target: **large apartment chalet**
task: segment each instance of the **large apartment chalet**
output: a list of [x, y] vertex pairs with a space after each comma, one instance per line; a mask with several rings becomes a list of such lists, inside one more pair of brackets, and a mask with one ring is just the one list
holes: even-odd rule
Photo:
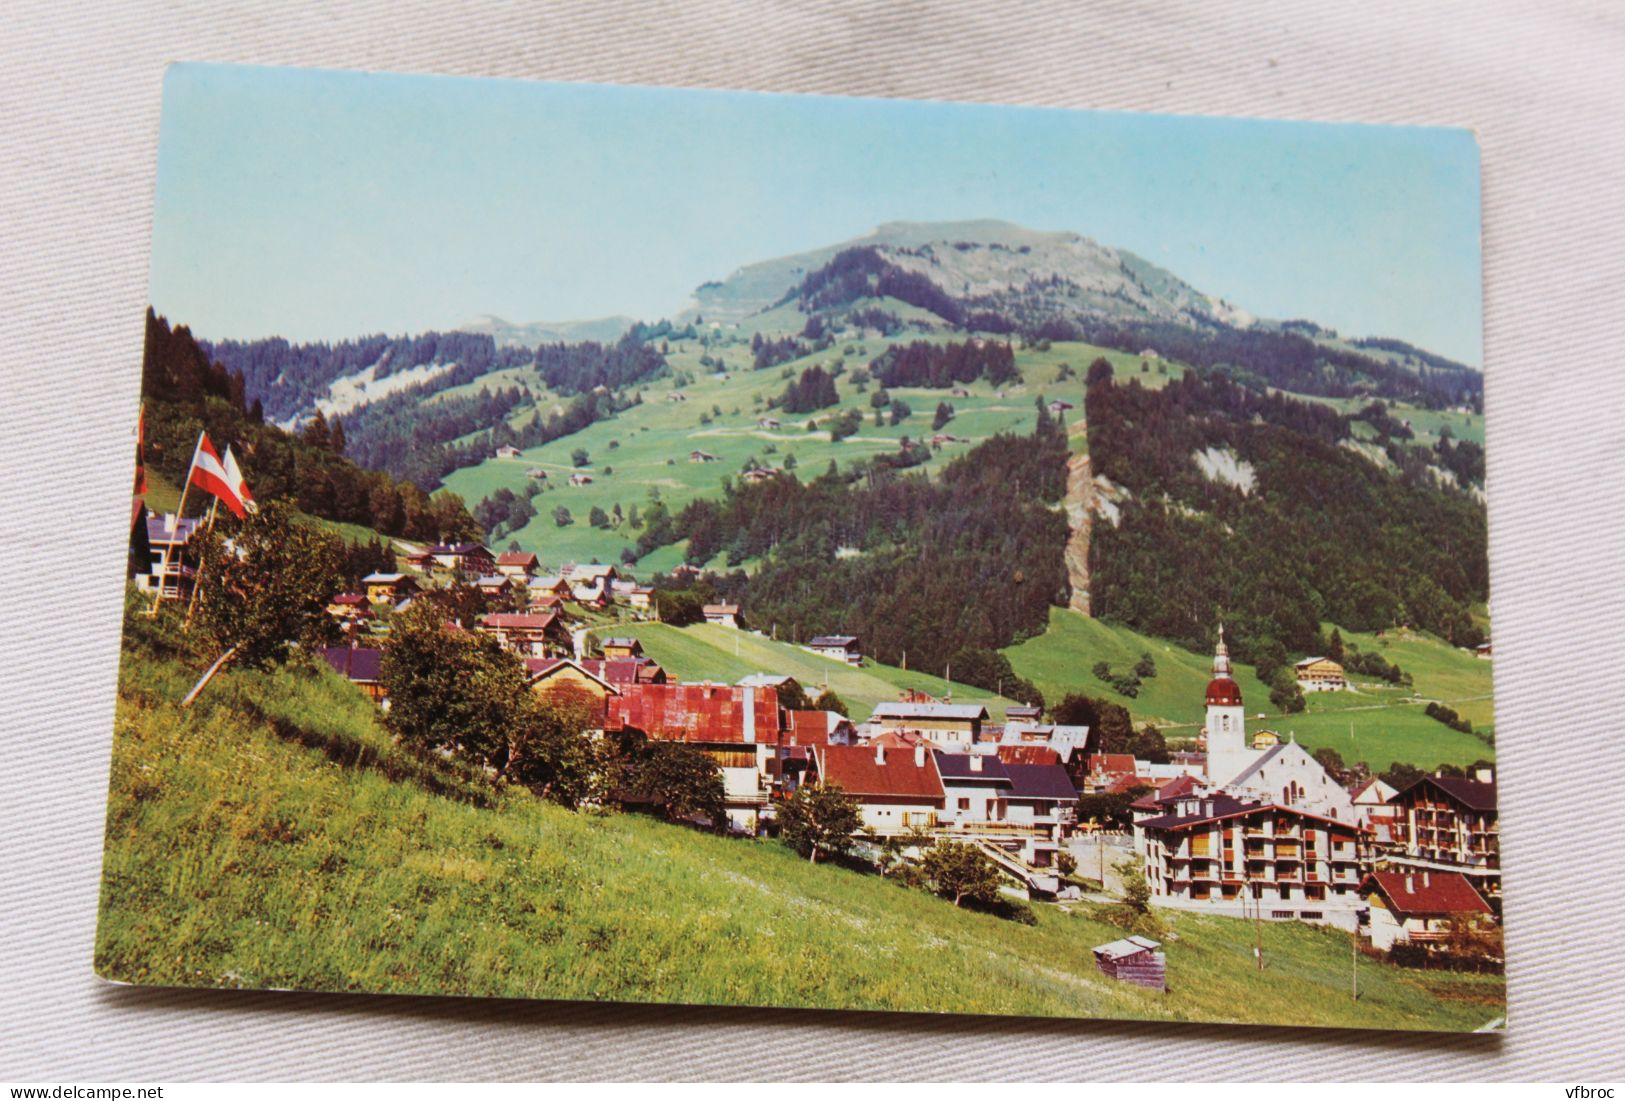
[[1473, 779], [1433, 776], [1421, 778], [1390, 799], [1392, 839], [1382, 854], [1386, 862], [1405, 869], [1456, 872], [1465, 876], [1493, 905], [1498, 902], [1500, 890], [1499, 841], [1496, 786], [1487, 769]]

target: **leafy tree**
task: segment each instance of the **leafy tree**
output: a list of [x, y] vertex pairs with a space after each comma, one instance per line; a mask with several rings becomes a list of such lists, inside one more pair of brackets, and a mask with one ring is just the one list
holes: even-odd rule
[[945, 402], [938, 402], [932, 423], [933, 431], [941, 431], [954, 417], [955, 413], [953, 407]]
[[956, 908], [966, 899], [988, 905], [998, 900], [999, 873], [994, 865], [982, 852], [972, 845], [951, 841], [943, 841], [933, 846], [926, 854], [922, 862], [922, 869], [939, 894], [952, 900]]
[[728, 827], [724, 804], [725, 790], [720, 770], [711, 757], [701, 751], [680, 743], [654, 742], [648, 745], [645, 757], [636, 765], [633, 789], [636, 795], [652, 803], [669, 820], [677, 822], [703, 818], [719, 833]]
[[1133, 735], [1132, 719], [1127, 709], [1111, 701], [1074, 693], [1066, 696], [1051, 711], [1051, 719], [1058, 724], [1087, 726], [1100, 732], [1100, 753], [1125, 753]]
[[1151, 653], [1145, 651], [1133, 668], [1134, 675], [1143, 678], [1155, 678], [1157, 674], [1155, 661]]
[[1426, 773], [1421, 769], [1407, 762], [1393, 762], [1388, 769], [1378, 774], [1379, 778], [1398, 791], [1403, 791], [1417, 781], [1425, 777]]
[[797, 681], [791, 680], [776, 689], [777, 701], [780, 708], [786, 710], [816, 710], [802, 685]]
[[505, 768], [515, 723], [531, 704], [523, 666], [488, 634], [451, 629], [435, 602], [419, 600], [392, 621], [390, 638], [384, 649], [380, 677], [391, 704], [384, 723], [405, 744], [422, 752], [453, 751], [498, 770]]
[[448, 490], [442, 490], [429, 497], [430, 518], [437, 540], [450, 543], [479, 541], [485, 534], [482, 529], [469, 513], [461, 496]]
[[1146, 725], [1130, 740], [1129, 750], [1135, 758], [1159, 764], [1167, 764], [1171, 759], [1164, 736], [1154, 726]]
[[332, 451], [332, 440], [327, 420], [322, 410], [318, 408], [315, 414], [303, 429], [302, 438], [305, 443], [313, 448], [324, 451]]
[[561, 505], [555, 508], [552, 514], [555, 524], [559, 527], [565, 527], [573, 524], [573, 517], [570, 511], [567, 507]]
[[1071, 876], [1078, 870], [1078, 860], [1069, 851], [1062, 849], [1056, 853], [1056, 870], [1063, 876]]
[[1302, 691], [1295, 678], [1294, 670], [1290, 667], [1283, 666], [1276, 669], [1267, 682], [1270, 687], [1270, 700], [1273, 706], [1284, 713], [1297, 713], [1303, 711], [1306, 705]]
[[1461, 961], [1470, 967], [1489, 969], [1498, 967], [1505, 958], [1503, 928], [1488, 916], [1481, 914], [1457, 914], [1448, 918], [1442, 954], [1453, 962]]
[[571, 808], [602, 801], [607, 795], [609, 778], [608, 743], [590, 736], [590, 732], [602, 725], [601, 711], [586, 692], [556, 690], [540, 696], [532, 691], [511, 720], [505, 776], [542, 796]]
[[1121, 879], [1124, 906], [1135, 915], [1142, 916], [1149, 914], [1151, 893], [1149, 885], [1139, 865], [1138, 860], [1131, 856], [1113, 866]]
[[589, 516], [589, 525], [595, 528], [607, 528], [609, 525], [609, 517], [600, 506], [595, 505], [590, 509]]
[[816, 863], [820, 855], [843, 853], [849, 849], [854, 835], [862, 824], [859, 804], [844, 792], [838, 784], [816, 786], [802, 785], [781, 808], [779, 818], [782, 838]]
[[889, 422], [892, 426], [896, 426], [911, 415], [912, 411], [910, 406], [900, 398], [895, 398], [889, 404]]
[[1334, 747], [1321, 747], [1312, 753], [1313, 758], [1325, 768], [1334, 778], [1339, 776], [1346, 771], [1346, 765], [1340, 753]]
[[572, 466], [579, 468], [587, 466], [590, 461], [590, 456], [588, 451], [584, 448], [577, 448], [571, 451]]
[[1111, 382], [1113, 377], [1113, 369], [1109, 361], [1104, 357], [1098, 357], [1089, 364], [1085, 378], [1086, 386], [1092, 388], [1100, 384]]
[[1136, 785], [1125, 791], [1116, 793], [1097, 793], [1080, 796], [1078, 803], [1079, 820], [1083, 822], [1096, 821], [1102, 829], [1122, 831], [1131, 828], [1133, 820], [1132, 803], [1155, 789], [1148, 785]]
[[286, 501], [269, 501], [233, 528], [229, 518], [201, 535], [200, 573], [195, 625], [221, 652], [235, 646], [234, 662], [253, 669], [284, 660], [293, 642], [313, 644], [331, 639], [336, 628], [325, 612], [326, 602], [342, 581], [343, 546], [340, 540], [308, 525], [292, 523]]
[[847, 704], [831, 689], [826, 688], [813, 700], [812, 709], [817, 710], [831, 711], [850, 718], [850, 712]]

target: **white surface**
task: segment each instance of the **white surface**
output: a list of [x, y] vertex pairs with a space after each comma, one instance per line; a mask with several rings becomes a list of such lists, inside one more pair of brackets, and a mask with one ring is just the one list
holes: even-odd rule
[[[361, 2], [336, 8], [152, 2], [94, 7], [12, 0], [0, 18], [0, 365], [0, 507], [9, 540], [0, 590], [7, 705], [0, 793], [0, 1077], [54, 1083], [136, 1079], [647, 1076], [1436, 1078], [1625, 1078], [1620, 955], [1625, 679], [1621, 657], [1624, 386], [1620, 381], [1621, 194], [1625, 194], [1625, 16], [1617, 5], [1103, 3], [1084, 13], [1069, 5], [698, 3], [629, 10], [584, 3], [498, 7]], [[1375, 1036], [1271, 1029], [114, 989], [89, 972], [116, 661], [119, 603], [161, 71], [171, 58], [1345, 120], [1473, 125], [1483, 143], [1492, 562], [1512, 1015], [1507, 1037]]]

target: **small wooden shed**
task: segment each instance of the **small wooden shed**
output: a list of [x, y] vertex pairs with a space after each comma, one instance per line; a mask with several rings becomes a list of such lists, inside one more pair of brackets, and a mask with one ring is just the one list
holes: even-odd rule
[[1141, 936], [1132, 936], [1093, 948], [1098, 969], [1108, 977], [1165, 992], [1165, 955], [1159, 951], [1160, 943]]

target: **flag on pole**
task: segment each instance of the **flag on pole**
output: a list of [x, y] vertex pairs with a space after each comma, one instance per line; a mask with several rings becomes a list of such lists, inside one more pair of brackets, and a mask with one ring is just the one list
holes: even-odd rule
[[235, 489], [239, 498], [247, 512], [252, 513], [257, 512], [257, 505], [255, 501], [232, 451], [228, 445], [224, 458], [224, 467], [230, 483]]
[[236, 483], [215, 451], [205, 431], [200, 436], [189, 473], [189, 482], [212, 494], [240, 519], [246, 516], [245, 503], [238, 490]]
[[143, 403], [138, 414], [136, 465], [134, 491], [134, 496], [144, 496], [148, 490], [144, 459], [145, 412]]

